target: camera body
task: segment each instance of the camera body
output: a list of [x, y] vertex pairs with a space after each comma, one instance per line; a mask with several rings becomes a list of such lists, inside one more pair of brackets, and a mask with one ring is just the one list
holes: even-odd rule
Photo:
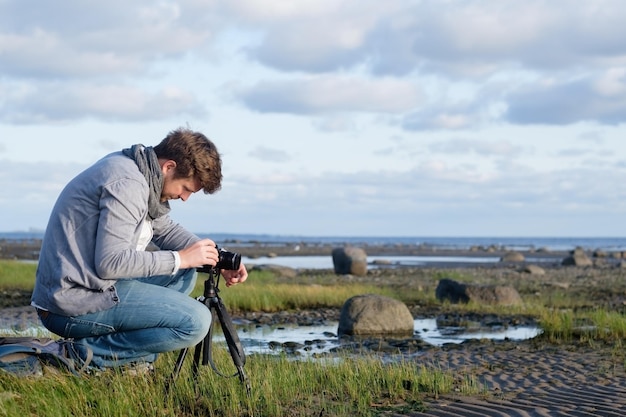
[[218, 261], [215, 266], [205, 265], [199, 268], [196, 268], [198, 272], [209, 273], [214, 271], [225, 270], [238, 270], [240, 266], [241, 262], [241, 254], [235, 252], [231, 252], [227, 250], [216, 245], [218, 252]]

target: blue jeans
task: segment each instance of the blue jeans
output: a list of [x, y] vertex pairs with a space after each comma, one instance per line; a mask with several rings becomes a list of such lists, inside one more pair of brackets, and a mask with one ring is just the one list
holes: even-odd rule
[[105, 368], [141, 362], [155, 362], [158, 353], [173, 351], [192, 346], [200, 342], [208, 332], [211, 322], [211, 311], [202, 303], [189, 296], [195, 285], [197, 274], [194, 268], [179, 271], [176, 275], [158, 276], [139, 279], [118, 280], [115, 286], [120, 301], [117, 305], [107, 310], [71, 317], [49, 313], [41, 319], [45, 327], [52, 332], [66, 338], [74, 338], [74, 350], [82, 360], [86, 359], [89, 348], [94, 353], [90, 367]]

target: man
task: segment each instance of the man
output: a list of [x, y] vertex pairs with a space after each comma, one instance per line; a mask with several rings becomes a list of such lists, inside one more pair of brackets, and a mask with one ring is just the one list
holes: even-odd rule
[[[189, 296], [196, 282], [196, 268], [207, 265], [215, 266], [220, 258], [215, 244], [211, 239], [201, 239], [171, 220], [169, 200], [180, 199], [184, 201], [200, 190], [211, 195], [221, 187], [221, 158], [214, 144], [202, 134], [186, 129], [179, 129], [170, 133], [155, 148], [139, 145], [108, 155], [74, 178], [61, 193], [54, 207], [43, 239], [32, 300], [45, 327], [55, 334], [73, 340], [61, 342], [71, 358], [97, 369], [151, 365], [159, 353], [192, 346], [200, 342], [207, 333], [211, 322], [211, 314], [207, 307]], [[238, 270], [221, 270], [227, 286], [246, 281], [247, 270], [242, 263]], [[145, 250], [151, 242], [158, 250]]]

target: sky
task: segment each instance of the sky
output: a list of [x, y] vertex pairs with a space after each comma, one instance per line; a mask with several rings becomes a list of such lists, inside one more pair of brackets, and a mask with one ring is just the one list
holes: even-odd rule
[[194, 194], [188, 202], [173, 201], [171, 218], [197, 233], [219, 233], [327, 236], [454, 236], [623, 237], [626, 233], [626, 2], [619, 0], [275, 0], [83, 1], [0, 0], [0, 232], [44, 229], [56, 197], [70, 179], [103, 156], [138, 143], [153, 147], [172, 130], [183, 126], [206, 134], [217, 146], [223, 158], [223, 188], [214, 195]]

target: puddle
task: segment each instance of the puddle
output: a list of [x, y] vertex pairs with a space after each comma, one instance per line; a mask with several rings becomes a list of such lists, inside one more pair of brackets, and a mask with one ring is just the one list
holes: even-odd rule
[[[338, 323], [334, 322], [327, 325], [305, 326], [292, 325], [270, 326], [237, 326], [238, 334], [246, 353], [260, 353], [279, 354], [286, 351], [308, 356], [328, 352], [342, 344], [336, 334]], [[542, 332], [537, 326], [522, 326], [494, 327], [469, 330], [465, 328], [451, 327], [438, 327], [436, 319], [414, 319], [414, 336], [432, 345], [439, 346], [448, 343], [461, 343], [469, 339], [514, 340], [524, 340], [533, 338]], [[215, 342], [224, 341], [222, 335], [216, 334], [214, 338]]]

